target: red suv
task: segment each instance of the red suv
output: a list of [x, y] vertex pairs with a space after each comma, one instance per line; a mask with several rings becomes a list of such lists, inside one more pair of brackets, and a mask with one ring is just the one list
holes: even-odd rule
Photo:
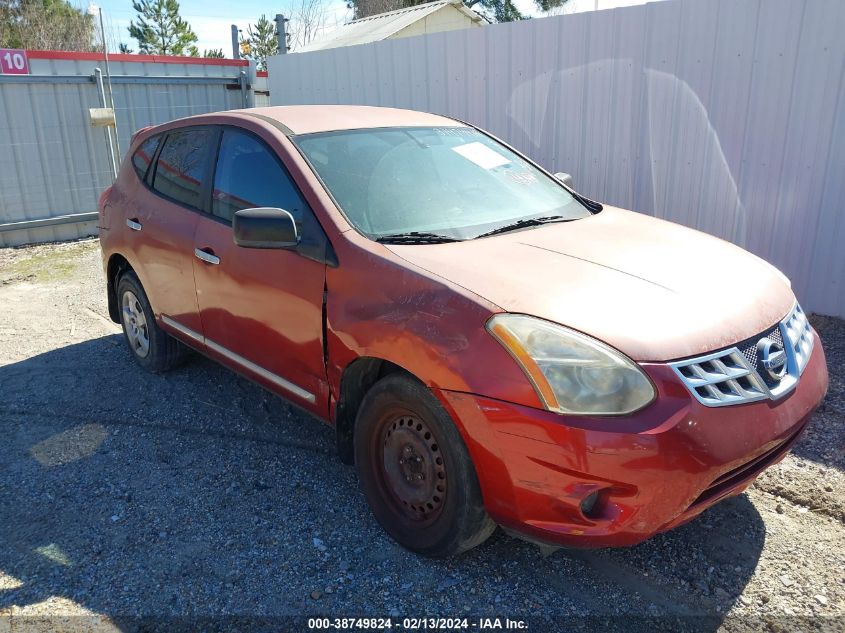
[[553, 176], [491, 135], [459, 121], [414, 111], [350, 106], [293, 106], [202, 115], [143, 130], [136, 135], [115, 184], [100, 197], [101, 240], [111, 318], [122, 324], [127, 344], [139, 364], [156, 373], [174, 367], [192, 347], [291, 401], [336, 428], [339, 454], [355, 466], [373, 513], [387, 532], [405, 547], [432, 557], [459, 553], [483, 542], [498, 525], [531, 540], [581, 546], [629, 545], [684, 522], [721, 499], [742, 492], [762, 470], [784, 457], [826, 392], [828, 378], [822, 347], [781, 272], [731, 244], [664, 221], [599, 204], [575, 192], [565, 175]]

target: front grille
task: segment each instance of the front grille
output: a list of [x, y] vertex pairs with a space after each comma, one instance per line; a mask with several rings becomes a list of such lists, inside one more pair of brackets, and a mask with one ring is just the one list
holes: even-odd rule
[[803, 373], [812, 352], [814, 340], [812, 334], [812, 329], [806, 316], [800, 306], [796, 304], [796, 307], [783, 323], [785, 334], [790, 343], [790, 347], [796, 361], [799, 374]]
[[720, 406], [764, 399], [768, 398], [767, 389], [762, 385], [759, 377], [742, 353], [736, 349], [736, 347], [706, 356], [675, 364], [674, 368], [699, 401], [709, 406]]
[[[813, 343], [812, 328], [800, 307], [797, 303], [787, 317], [777, 325], [758, 335], [729, 348], [706, 355], [679, 361], [670, 364], [692, 394], [704, 405], [714, 407], [780, 398], [795, 387], [812, 353]], [[786, 367], [782, 376], [773, 375], [765, 366], [760, 354], [761, 343], [765, 355], [768, 349], [783, 350], [786, 357]]]
[[766, 332], [745, 341], [736, 346], [742, 353], [748, 361], [749, 365], [756, 370], [758, 374], [768, 387], [773, 388], [777, 387], [778, 382], [769, 376], [762, 364], [758, 352], [758, 347], [759, 341], [763, 338], [768, 338], [783, 347], [782, 337], [780, 331], [780, 324]]

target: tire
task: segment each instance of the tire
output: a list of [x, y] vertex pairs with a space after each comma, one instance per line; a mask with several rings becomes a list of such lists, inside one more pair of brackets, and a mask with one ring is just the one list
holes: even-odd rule
[[361, 486], [376, 519], [387, 533], [403, 547], [425, 556], [438, 558], [457, 555], [483, 543], [497, 527], [485, 511], [479, 483], [468, 451], [454, 423], [436, 398], [424, 385], [401, 372], [382, 377], [367, 393], [357, 415], [354, 434], [355, 463]]
[[117, 299], [124, 336], [127, 346], [136, 362], [145, 369], [153, 373], [165, 372], [183, 362], [187, 354], [187, 349], [178, 341], [159, 328], [155, 320], [155, 316], [141, 284], [134, 272], [128, 271], [121, 276], [117, 284]]

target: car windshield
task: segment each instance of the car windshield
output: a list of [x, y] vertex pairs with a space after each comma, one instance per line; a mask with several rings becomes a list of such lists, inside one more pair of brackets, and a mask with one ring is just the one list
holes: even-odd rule
[[296, 136], [294, 140], [352, 224], [373, 239], [388, 239], [393, 236], [454, 239], [472, 239], [485, 234], [530, 226], [549, 221], [573, 220], [589, 216], [591, 212], [573, 197], [560, 183], [485, 134], [468, 127], [412, 127], [337, 131]]

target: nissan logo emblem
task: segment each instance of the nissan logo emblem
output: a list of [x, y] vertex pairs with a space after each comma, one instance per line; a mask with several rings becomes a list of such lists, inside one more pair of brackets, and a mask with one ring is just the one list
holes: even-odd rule
[[785, 351], [782, 345], [766, 337], [760, 340], [757, 346], [761, 364], [771, 378], [776, 381], [782, 380], [787, 371], [787, 360]]

